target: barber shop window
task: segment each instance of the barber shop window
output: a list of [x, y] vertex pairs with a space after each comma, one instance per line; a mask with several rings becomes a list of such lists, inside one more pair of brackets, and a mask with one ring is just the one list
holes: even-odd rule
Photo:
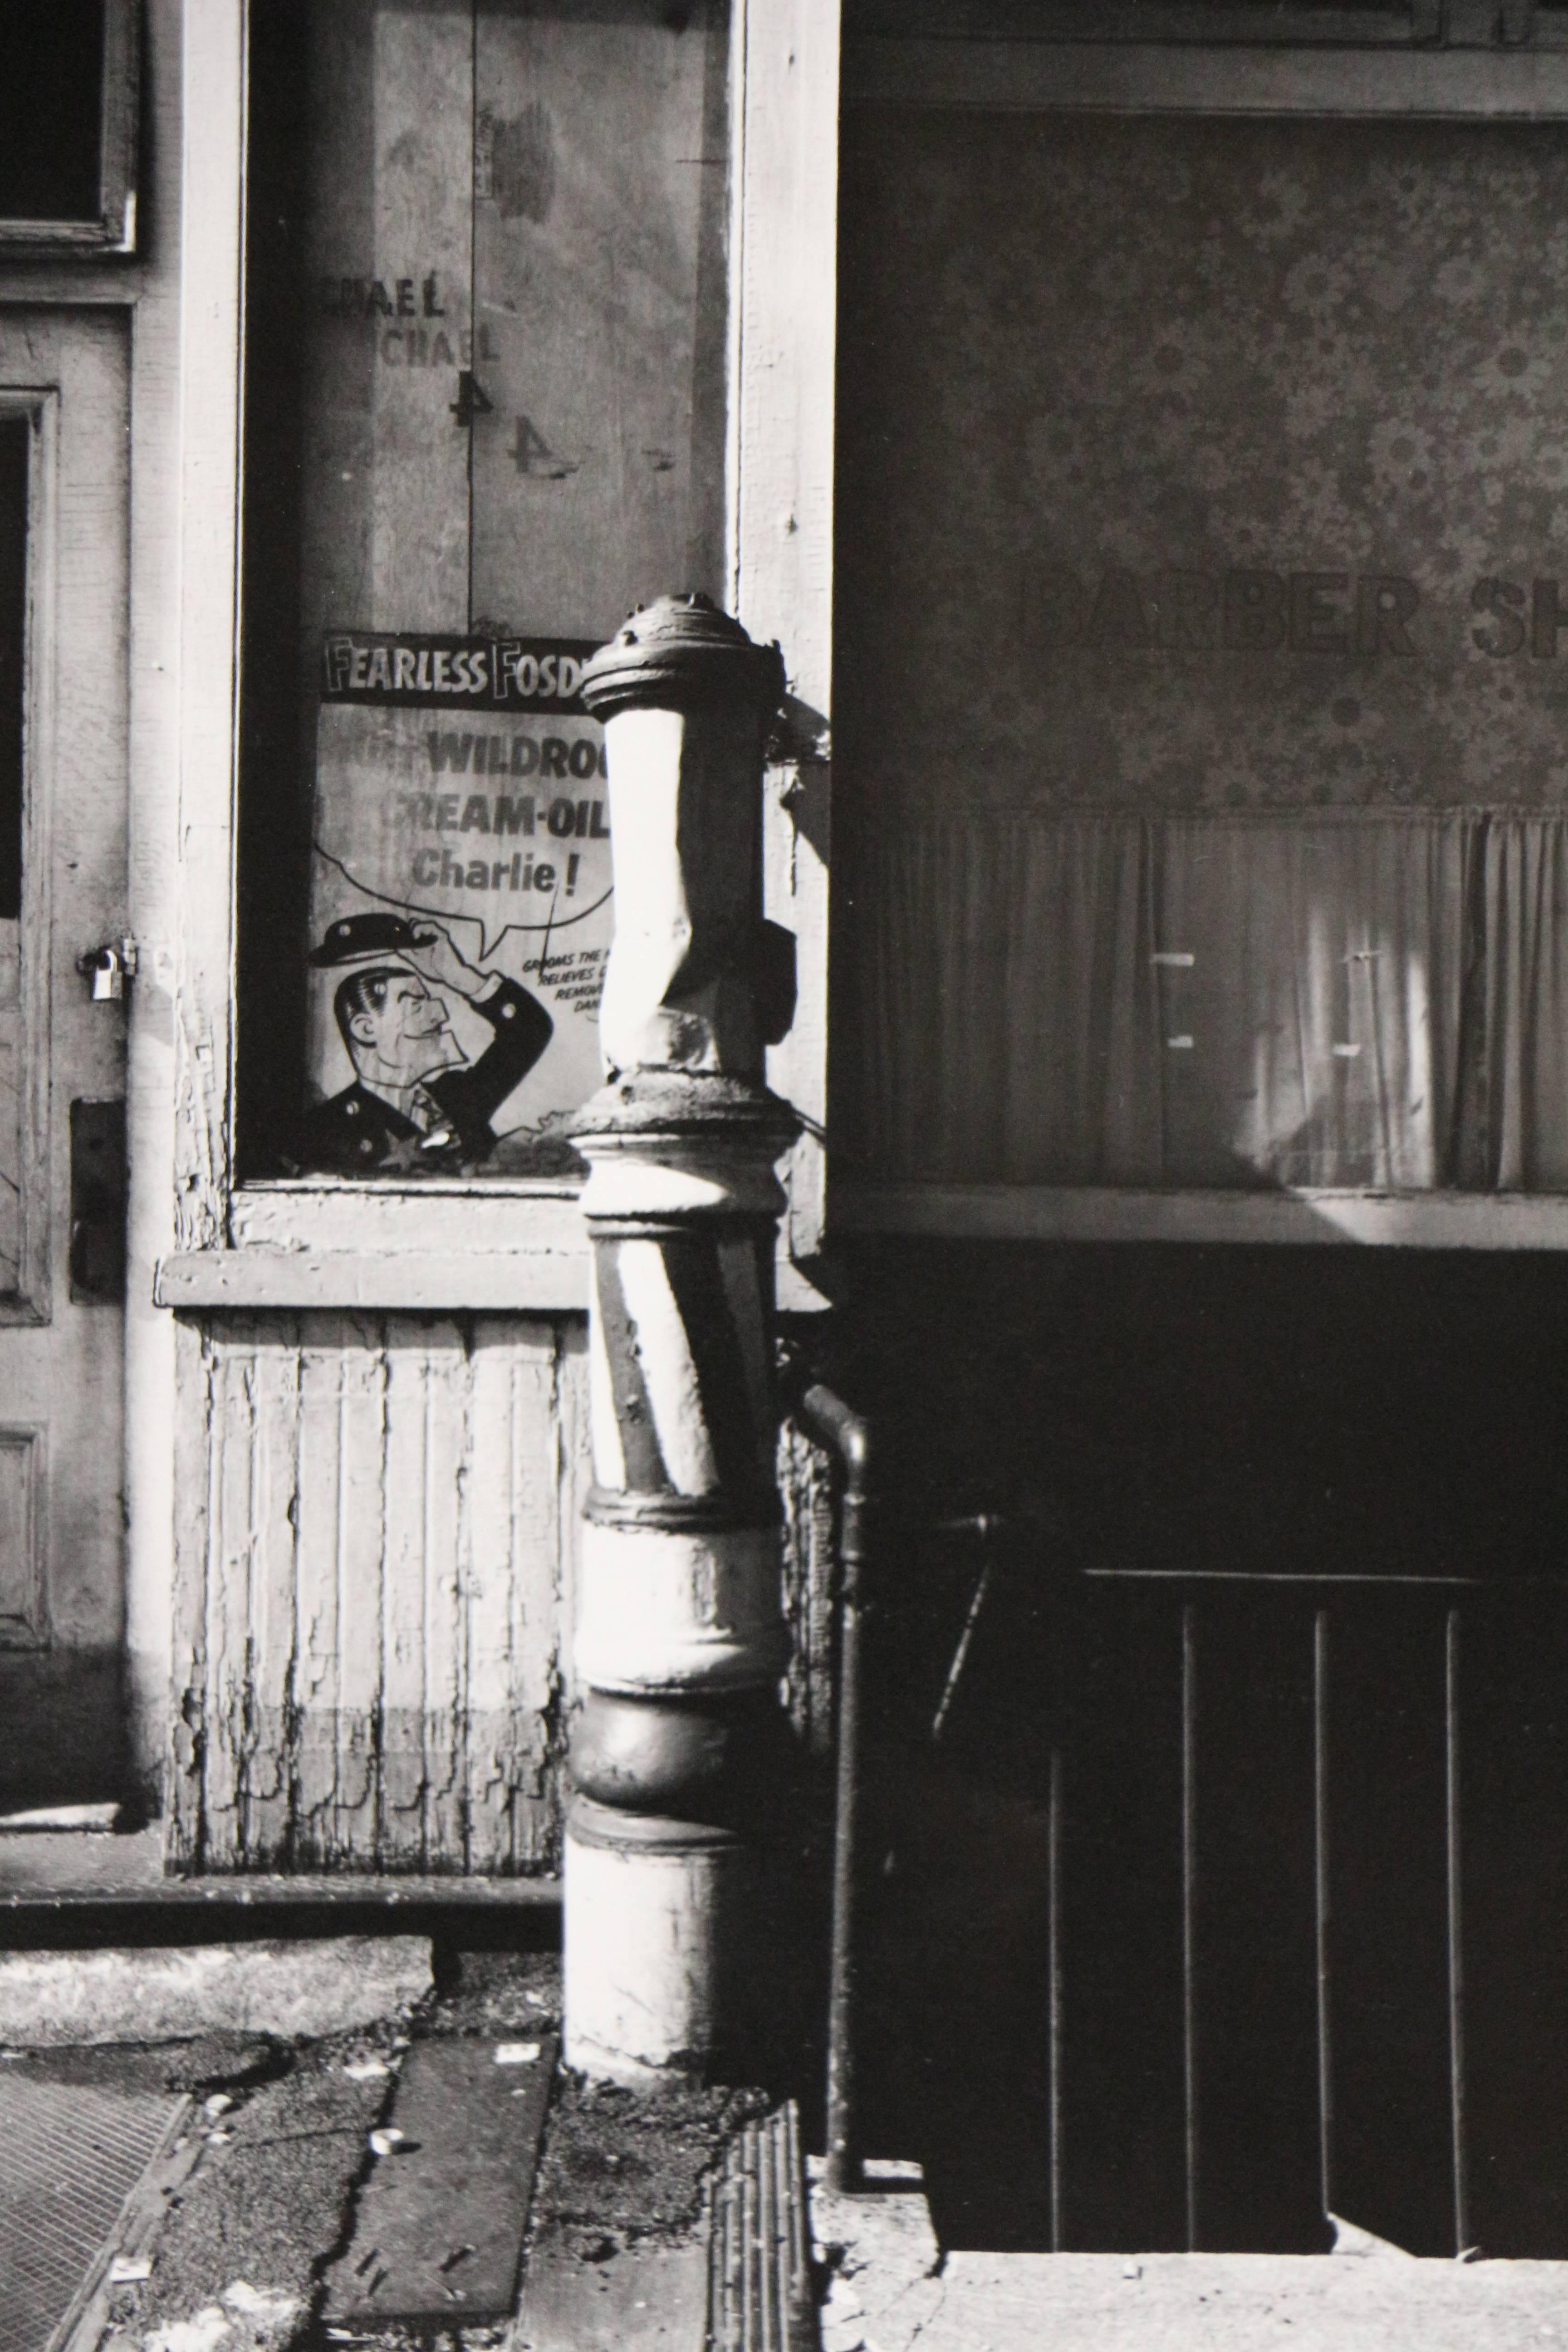
[[576, 696], [582, 664], [635, 605], [677, 588], [722, 589], [728, 48], [722, 0], [296, 0], [253, 15], [248, 166], [239, 881], [239, 1149], [242, 1177], [358, 1180], [483, 1175], [560, 1178], [577, 1166], [563, 1123], [600, 1082], [596, 1011], [612, 926], [609, 808], [602, 734]]
[[843, 183], [838, 567], [841, 772], [853, 775], [852, 891], [837, 1045], [838, 1162], [884, 1183], [1568, 1192], [1568, 153], [1557, 125], [1047, 118], [865, 113], [851, 129]]

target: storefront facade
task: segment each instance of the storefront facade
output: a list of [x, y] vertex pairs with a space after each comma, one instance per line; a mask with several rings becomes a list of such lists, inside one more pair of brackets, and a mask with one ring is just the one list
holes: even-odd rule
[[[381, 1], [110, 5], [82, 16], [99, 79], [97, 180], [0, 244], [0, 437], [16, 843], [0, 873], [16, 1120], [0, 1359], [0, 1483], [16, 1802], [140, 1795], [164, 1822], [170, 1870], [552, 1874], [560, 1858], [578, 1528], [588, 1489], [587, 1253], [570, 1118], [600, 1081], [595, 1020], [613, 909], [604, 733], [576, 695], [581, 667], [634, 604], [695, 588], [783, 649], [789, 683], [763, 784], [764, 906], [795, 943], [795, 1015], [767, 1071], [795, 1115], [778, 1297], [859, 1366], [889, 1423], [931, 1432], [921, 1511], [998, 1502], [1028, 1526], [1068, 1491], [1068, 1565], [1142, 1581], [1023, 1607], [1034, 1639], [1082, 1665], [1069, 1701], [1016, 1678], [994, 1721], [998, 1753], [1019, 1727], [1014, 1868], [1038, 1865], [1040, 1998], [1020, 1996], [1016, 2041], [1038, 2127], [1026, 2232], [1045, 2243], [1311, 2243], [1354, 2165], [1380, 2173], [1369, 2105], [1421, 2116], [1422, 2185], [1387, 2235], [1561, 2252], [1559, 2205], [1508, 2162], [1501, 2006], [1550, 2008], [1555, 1962], [1464, 2001], [1463, 1853], [1556, 1784], [1556, 1717], [1516, 1752], [1505, 1656], [1555, 1654], [1550, 1559], [1408, 1561], [1397, 1476], [1354, 1536], [1370, 1616], [1347, 1616], [1345, 1528], [1286, 1499], [1328, 1423], [1335, 1349], [1369, 1363], [1368, 1329], [1416, 1334], [1422, 1297], [1465, 1295], [1453, 1331], [1524, 1329], [1568, 1243], [1568, 887], [1561, 751], [1568, 16], [1548, 5], [881, 8], [826, 1]], [[1297, 1333], [1312, 1285], [1339, 1297], [1308, 1349], [1312, 1419], [1250, 1428], [1163, 1563], [1173, 1465], [1249, 1362], [1247, 1284]], [[1123, 1335], [1100, 1371], [1107, 1426], [1135, 1391], [1167, 1416], [1142, 1513], [1115, 1524], [1048, 1471], [1078, 1329]], [[1380, 1927], [1377, 1853], [1329, 1834], [1385, 1772], [1426, 1860]], [[1107, 1912], [1095, 1853], [1136, 1815], [1146, 1907]], [[1492, 1888], [1510, 1941], [1556, 1913], [1555, 1862]], [[1214, 1907], [1266, 1888], [1242, 1945], [1280, 2001], [1237, 1990]], [[1161, 1377], [1137, 1383], [1138, 1282], [1154, 1283]], [[1279, 1709], [1295, 1745], [1272, 1779], [1245, 1760]], [[1111, 2007], [1148, 2024], [1123, 2069], [1102, 2062]], [[1463, 1812], [1458, 1726], [1475, 1722], [1482, 1815]], [[1261, 2046], [1289, 2052], [1272, 2104], [1245, 2095]], [[1504, 1581], [1509, 1625], [1471, 1632], [1469, 1592]], [[1394, 2015], [1398, 2063], [1354, 2051], [1371, 2015]], [[1416, 1952], [1408, 2003], [1368, 1953]], [[116, 1242], [120, 1167], [129, 1176], [123, 1309]], [[1149, 1738], [1110, 1756], [1102, 1726], [1133, 1717]], [[1128, 1990], [1151, 1949], [1159, 1998]]]
[[1030, 2246], [1327, 2248], [1335, 2214], [1414, 2252], [1562, 2254], [1553, 2178], [1563, 1934], [1559, 1286], [1558, 613], [1561, 93], [1555, 12], [1141, 8], [939, 19], [884, 10], [847, 44], [841, 150], [830, 1232], [852, 1271], [855, 1381], [899, 1444], [906, 1522], [1005, 1521], [1000, 1535], [914, 1538], [885, 1598], [884, 1736], [900, 1762], [883, 1804], [879, 2060], [907, 2138], [942, 2109], [930, 2153], [944, 2243], [1004, 2228]]
[[[57, 1188], [19, 1222], [18, 1351], [64, 1322], [72, 1360], [17, 1374], [16, 1637], [18, 1799], [106, 1797], [128, 1769], [168, 1820], [173, 1865], [547, 1870], [558, 1853], [563, 1650], [584, 1465], [581, 1165], [552, 1130], [598, 1082], [594, 1014], [607, 936], [608, 843], [600, 733], [574, 700], [580, 663], [634, 604], [691, 581], [732, 607], [754, 573], [757, 634], [791, 638], [804, 707], [826, 707], [828, 405], [781, 362], [803, 301], [831, 352], [832, 191], [800, 190], [837, 34], [590, 7], [537, 26], [512, 11], [153, 9], [84, 19], [76, 61], [137, 131], [110, 229], [44, 227], [30, 189], [6, 267], [19, 436], [18, 632], [36, 671], [16, 720], [29, 825], [58, 778], [107, 767], [108, 789], [51, 818], [53, 906], [19, 886], [25, 938], [47, 923], [59, 966], [27, 982], [36, 1112], [22, 1139]], [[422, 1075], [489, 1067], [436, 1118], [353, 1031], [386, 1030], [385, 1004], [333, 1009], [378, 957], [334, 954], [332, 924], [387, 908], [392, 895], [421, 902], [443, 934], [443, 996], [407, 972], [398, 995], [459, 1007]], [[116, 1284], [89, 1300], [67, 1266], [85, 1195], [70, 1192], [72, 1100], [128, 1099], [131, 1233], [122, 1387]], [[779, 396], [752, 403], [751, 518], [741, 495], [742, 327]], [[75, 957], [130, 937], [136, 971], [99, 999]], [[359, 1184], [357, 1083], [384, 1083], [370, 1184]], [[511, 1096], [512, 1164], [476, 1181], [500, 1097]], [[553, 276], [560, 333], [516, 327], [520, 300]], [[481, 879], [504, 895], [512, 926], [465, 920]], [[811, 95], [746, 112], [773, 74]], [[381, 823], [401, 761], [400, 839]], [[784, 609], [815, 572], [815, 622]], [[89, 716], [112, 755], [64, 735]], [[503, 385], [501, 353], [544, 374]], [[84, 1778], [84, 1714], [102, 1738]], [[778, 190], [807, 226], [786, 235]], [[744, 199], [748, 167], [774, 193]]]

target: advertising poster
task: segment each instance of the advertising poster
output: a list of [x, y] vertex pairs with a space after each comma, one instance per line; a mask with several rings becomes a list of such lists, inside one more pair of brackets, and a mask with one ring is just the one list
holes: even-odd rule
[[608, 793], [602, 729], [580, 709], [574, 691], [588, 645], [340, 634], [327, 638], [318, 739], [310, 921], [309, 1111], [302, 1160], [308, 1172], [350, 1174], [563, 1173], [577, 1164], [561, 1124], [602, 1082], [596, 1016], [613, 924]]

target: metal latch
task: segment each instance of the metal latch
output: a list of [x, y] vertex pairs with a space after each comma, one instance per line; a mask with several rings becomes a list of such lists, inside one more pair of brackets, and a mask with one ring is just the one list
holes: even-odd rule
[[138, 968], [138, 948], [135, 940], [127, 936], [105, 944], [77, 957], [76, 970], [91, 980], [91, 998], [93, 1002], [122, 1001], [128, 980], [134, 977]]

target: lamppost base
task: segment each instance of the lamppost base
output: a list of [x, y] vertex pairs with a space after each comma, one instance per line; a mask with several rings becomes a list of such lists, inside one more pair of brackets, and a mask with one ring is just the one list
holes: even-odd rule
[[612, 1811], [578, 1797], [568, 1822], [564, 1862], [566, 2063], [588, 2074], [630, 2085], [747, 2080], [752, 2070], [759, 1982], [757, 1933], [766, 1907], [768, 1859], [731, 1831]]

